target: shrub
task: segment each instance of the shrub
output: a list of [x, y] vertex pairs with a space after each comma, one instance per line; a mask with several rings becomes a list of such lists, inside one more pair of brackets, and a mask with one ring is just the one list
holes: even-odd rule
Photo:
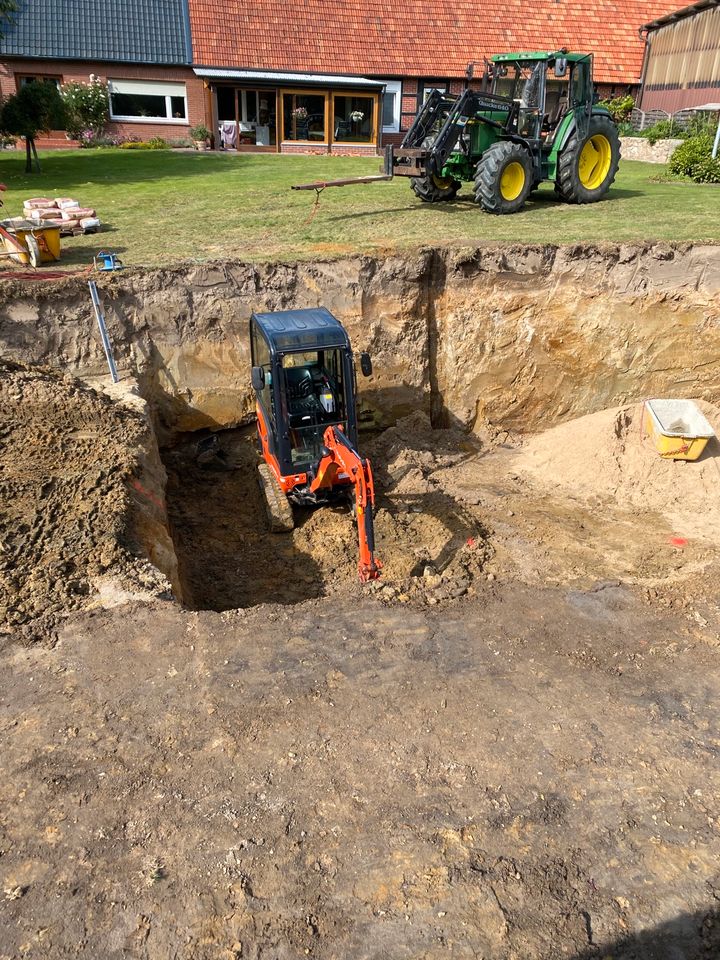
[[686, 126], [687, 136], [694, 137], [706, 133], [714, 137], [717, 127], [717, 119], [715, 114], [700, 112], [694, 112]]
[[96, 138], [101, 136], [109, 118], [109, 100], [108, 85], [91, 73], [89, 82], [68, 82], [61, 87], [61, 94], [66, 113], [66, 130], [72, 139], [83, 141], [88, 131]]
[[167, 142], [161, 137], [155, 137], [148, 141], [142, 141], [135, 139], [130, 139], [118, 144], [121, 149], [132, 150], [151, 150], [166, 149], [168, 146]]
[[607, 109], [616, 123], [621, 123], [629, 120], [635, 104], [634, 98], [630, 94], [612, 99], [599, 101], [598, 105]]
[[207, 141], [210, 137], [210, 131], [203, 125], [199, 125], [191, 128], [189, 131], [189, 135], [193, 141]]
[[647, 139], [653, 145], [661, 139], [675, 138], [676, 139], [685, 139], [687, 135], [686, 131], [675, 121], [671, 119], [657, 120], [657, 122], [641, 131], [639, 135]]
[[619, 137], [637, 137], [641, 135], [635, 129], [632, 124], [628, 121], [624, 121], [617, 124]]
[[713, 137], [708, 133], [703, 133], [697, 136], [690, 137], [673, 152], [669, 164], [669, 170], [673, 175], [686, 176], [699, 183], [720, 183], [720, 158], [712, 159]]

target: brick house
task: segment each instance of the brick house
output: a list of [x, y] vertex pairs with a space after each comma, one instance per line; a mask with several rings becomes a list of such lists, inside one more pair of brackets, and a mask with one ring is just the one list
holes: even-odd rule
[[[205, 85], [191, 69], [192, 53], [186, 0], [94, 0], [90, 3], [62, 0], [20, 0], [19, 8], [0, 43], [0, 95], [7, 96], [26, 83], [42, 79], [60, 84], [71, 81], [87, 82], [91, 74], [107, 80], [111, 90], [109, 134], [146, 139], [159, 135], [168, 140], [187, 139], [190, 126], [204, 122], [207, 110]], [[70, 146], [63, 131], [55, 131], [51, 136], [38, 140], [38, 147]]]
[[[476, 83], [483, 73], [483, 58], [502, 51], [569, 48], [594, 52], [595, 83], [601, 96], [610, 96], [638, 89], [645, 45], [637, 32], [648, 18], [669, 11], [670, 5], [662, 0], [541, 0], [532, 6], [521, 0], [479, 3], [457, 0], [439, 9], [416, 0], [388, 4], [382, 0], [256, 0], [189, 0], [194, 72], [209, 84], [211, 113], [207, 125], [216, 131], [235, 122], [251, 150], [258, 108], [264, 103], [263, 141], [270, 144], [266, 149], [294, 152], [373, 152], [384, 142], [399, 143], [427, 93], [434, 88], [460, 94], [472, 71]], [[313, 119], [310, 123], [293, 123], [299, 109]], [[349, 120], [352, 115], [364, 114], [360, 123]], [[385, 89], [370, 88], [372, 80]]]
[[[215, 149], [316, 153], [375, 153], [384, 142], [399, 142], [425, 96], [434, 88], [456, 93], [482, 77], [484, 58], [501, 51], [568, 48], [594, 52], [595, 81], [601, 96], [633, 91], [639, 86], [644, 44], [637, 31], [650, 20], [668, 13], [672, 6], [662, 0], [542, 0], [531, 6], [520, 0], [481, 4], [460, 0], [436, 11], [418, 0], [401, 0], [393, 6], [379, 0], [151, 0], [20, 0], [20, 11], [0, 44], [0, 94], [7, 94], [32, 78], [43, 77], [60, 82], [87, 78], [92, 73], [108, 80], [111, 90], [111, 133], [143, 137], [187, 138], [189, 127], [202, 122], [212, 131]], [[60, 132], [49, 143], [68, 144]]]

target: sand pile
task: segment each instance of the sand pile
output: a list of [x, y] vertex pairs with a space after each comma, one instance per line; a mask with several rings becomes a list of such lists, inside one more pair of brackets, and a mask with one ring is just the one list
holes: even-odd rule
[[[665, 460], [658, 455], [651, 439], [645, 435], [642, 426], [642, 403], [612, 408], [559, 425], [529, 440], [515, 458], [513, 467], [547, 490], [557, 489], [581, 501], [600, 506], [608, 504], [641, 512], [662, 514], [679, 533], [715, 540], [720, 534], [720, 448], [716, 438], [709, 442], [702, 457], [696, 462]], [[717, 431], [720, 427], [720, 408], [708, 402], [698, 401], [699, 407]]]
[[82, 607], [92, 601], [95, 579], [111, 573], [129, 585], [146, 587], [163, 579], [154, 568], [133, 556], [137, 550], [132, 531], [133, 498], [130, 481], [139, 471], [139, 458], [148, 428], [143, 417], [72, 379], [48, 370], [1, 363], [0, 374], [0, 632]]

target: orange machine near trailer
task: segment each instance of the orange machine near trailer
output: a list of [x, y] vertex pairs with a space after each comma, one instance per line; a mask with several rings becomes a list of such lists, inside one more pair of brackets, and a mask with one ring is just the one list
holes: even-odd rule
[[[353, 504], [358, 527], [360, 580], [365, 581], [378, 578], [382, 564], [375, 556], [373, 517], [374, 487], [370, 461], [360, 455], [357, 448], [356, 373], [349, 337], [340, 322], [325, 307], [252, 314], [250, 322], [252, 385], [256, 395], [258, 433], [263, 462], [259, 467], [260, 482], [272, 531], [288, 531], [294, 528], [293, 506], [316, 506], [344, 498]], [[361, 372], [367, 377], [373, 372], [370, 357], [364, 352], [360, 357]]]

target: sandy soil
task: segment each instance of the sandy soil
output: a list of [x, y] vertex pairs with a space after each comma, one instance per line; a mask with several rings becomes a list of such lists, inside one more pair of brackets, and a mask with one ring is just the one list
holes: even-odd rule
[[[720, 509], [713, 497], [714, 448], [695, 466], [659, 462], [637, 429], [636, 408], [615, 409], [523, 443], [508, 436], [482, 447], [455, 430], [433, 431], [420, 413], [363, 442], [378, 476], [378, 539], [387, 577], [376, 587], [360, 587], [355, 578], [355, 532], [347, 509], [307, 512], [286, 539], [265, 532], [248, 430], [222, 435], [227, 470], [206, 470], [196, 463], [197, 435], [167, 450], [168, 510], [175, 534], [187, 607], [131, 592], [107, 606], [93, 567], [101, 544], [113, 545], [101, 578], [131, 578], [144, 569], [128, 511], [142, 421], [91, 391], [43, 373], [14, 372], [26, 379], [5, 434], [5, 535], [24, 578], [15, 593], [58, 603], [53, 629], [27, 633], [21, 622], [0, 637], [0, 957], [183, 960], [482, 957], [486, 960], [671, 960], [720, 956], [720, 778], [718, 551], [711, 536]], [[31, 569], [45, 571], [60, 540], [87, 589], [66, 594], [44, 573], [37, 591]], [[76, 481], [56, 500], [37, 500], [38, 476]], [[44, 533], [38, 549], [24, 526]], [[98, 485], [91, 468], [109, 471]]]

